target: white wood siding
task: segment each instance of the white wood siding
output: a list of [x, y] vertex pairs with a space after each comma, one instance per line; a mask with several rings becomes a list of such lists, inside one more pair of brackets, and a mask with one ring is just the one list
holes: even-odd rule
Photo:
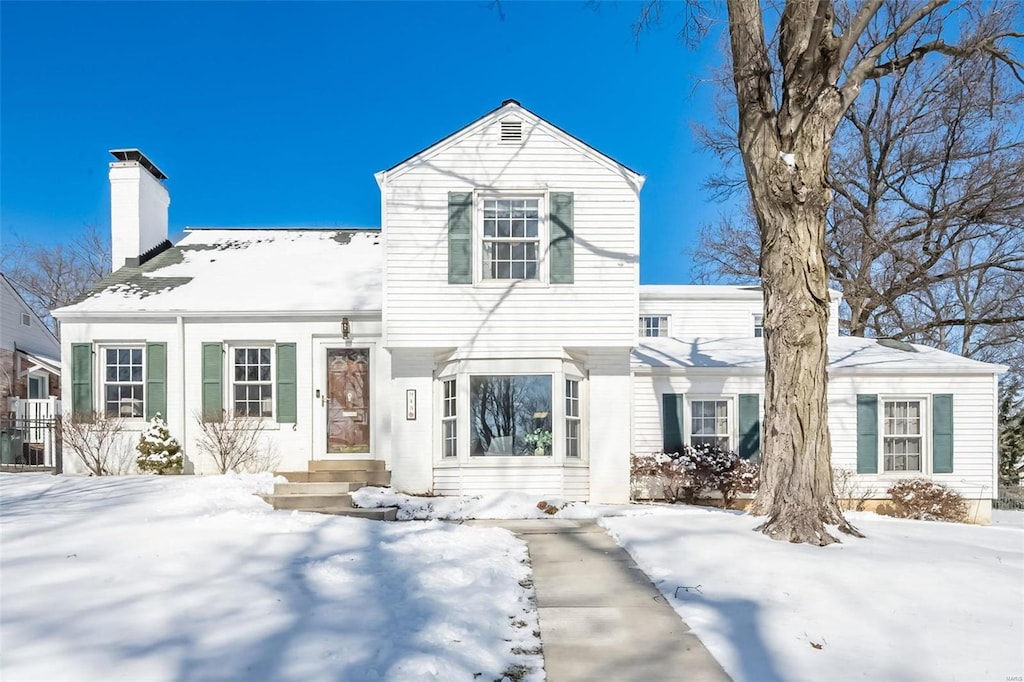
[[[533, 124], [524, 118], [525, 142], [520, 146], [497, 143], [497, 121], [445, 148], [386, 179], [382, 189], [384, 196], [386, 338], [389, 346], [462, 347], [544, 345], [575, 346], [630, 345], [635, 337], [637, 311], [639, 196], [624, 173], [592, 158], [564, 140], [562, 134], [543, 124]], [[530, 282], [503, 283], [490, 282], [480, 285], [448, 285], [447, 250], [448, 192], [478, 190], [531, 193], [574, 192], [575, 283], [546, 285]], [[474, 240], [473, 259], [480, 260], [480, 245]]]
[[[0, 279], [0, 348], [7, 350], [14, 350], [15, 346], [20, 350], [38, 354], [57, 360], [60, 356], [60, 344], [8, 283], [5, 279]], [[28, 314], [30, 323], [27, 327], [22, 324], [22, 313]]]
[[[677, 296], [670, 297], [645, 295], [644, 287], [640, 287], [639, 315], [669, 315], [669, 335], [676, 338], [715, 337], [753, 337], [754, 317], [763, 313], [763, 301], [759, 293], [735, 294], [712, 297], [698, 291], [691, 293], [681, 290]], [[839, 300], [833, 300], [830, 305], [830, 313], [827, 332], [829, 336], [839, 336]], [[700, 287], [686, 287], [697, 291]]]
[[587, 469], [580, 467], [540, 466], [518, 467], [500, 466], [494, 467], [474, 466], [470, 467], [439, 467], [434, 469], [434, 493], [444, 495], [473, 495], [496, 494], [511, 491], [520, 492], [540, 497], [554, 497], [586, 501], [589, 493]]
[[[995, 386], [992, 375], [880, 376], [839, 374], [829, 379], [829, 423], [832, 441], [833, 468], [856, 470], [856, 394], [871, 394], [886, 396], [929, 397], [934, 394], [954, 394], [954, 474], [925, 474], [970, 499], [993, 499], [996, 475]], [[660, 374], [634, 376], [634, 430], [633, 453], [647, 454], [662, 451], [661, 394], [668, 393], [708, 396], [756, 393], [761, 395], [763, 408], [763, 377], [758, 375], [738, 376], [707, 373], [689, 376]], [[892, 474], [861, 474], [856, 477], [859, 491], [870, 489], [876, 498], [884, 498], [886, 490], [902, 475]], [[930, 401], [927, 417], [926, 439], [930, 433]]]
[[[296, 388], [297, 424], [265, 422], [265, 438], [272, 443], [280, 462], [277, 470], [306, 470], [308, 461], [320, 448], [314, 437], [313, 421], [326, 418], [319, 400], [314, 400], [314, 390], [325, 390], [325, 378], [319, 376], [314, 356], [315, 342], [336, 339], [341, 345], [340, 320], [297, 316], [293, 318], [241, 319], [185, 318], [180, 328], [177, 318], [155, 318], [151, 321], [92, 320], [88, 323], [67, 319], [62, 324], [62, 351], [65, 358], [71, 358], [71, 343], [97, 344], [163, 342], [167, 344], [167, 411], [165, 418], [172, 434], [182, 444], [184, 453], [197, 473], [216, 473], [212, 459], [200, 452], [196, 444], [199, 430], [195, 415], [201, 412], [202, 368], [201, 354], [202, 344], [211, 342], [296, 343]], [[387, 461], [392, 448], [390, 440], [391, 406], [390, 356], [377, 346], [371, 388], [371, 416], [374, 422], [373, 455]], [[351, 319], [352, 347], [379, 341], [380, 321], [371, 319]], [[63, 365], [62, 398], [68, 410], [71, 405], [71, 362]], [[125, 426], [133, 442], [145, 425], [145, 419], [126, 420]], [[94, 396], [99, 396], [100, 367], [94, 355]], [[68, 453], [64, 459], [70, 473], [78, 470], [73, 456]], [[226, 409], [230, 400], [230, 382], [221, 384]], [[184, 356], [181, 343], [182, 334], [184, 338]]]

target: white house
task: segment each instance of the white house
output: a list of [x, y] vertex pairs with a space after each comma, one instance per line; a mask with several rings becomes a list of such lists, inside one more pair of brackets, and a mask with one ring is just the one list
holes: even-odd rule
[[[82, 301], [54, 312], [61, 321], [65, 365], [64, 398], [78, 412], [97, 410], [140, 424], [161, 411], [198, 473], [212, 468], [194, 445], [201, 416], [226, 413], [263, 421], [282, 458], [281, 469], [305, 469], [308, 460], [371, 459], [385, 462], [395, 487], [412, 492], [467, 494], [511, 490], [606, 502], [625, 502], [629, 494], [629, 455], [713, 437], [751, 457], [757, 452], [762, 404], [761, 291], [751, 287], [639, 286], [639, 195], [645, 178], [510, 100], [467, 126], [376, 176], [381, 192], [381, 229], [190, 229], [175, 246], [167, 242], [167, 198], [163, 173], [138, 150], [118, 150], [110, 171], [115, 272]], [[1004, 369], [920, 347], [887, 347], [873, 341], [838, 337], [838, 293], [833, 300], [830, 420], [838, 465], [859, 468], [864, 485], [878, 486], [912, 472], [943, 480], [976, 500], [991, 500], [996, 478], [996, 376]]]

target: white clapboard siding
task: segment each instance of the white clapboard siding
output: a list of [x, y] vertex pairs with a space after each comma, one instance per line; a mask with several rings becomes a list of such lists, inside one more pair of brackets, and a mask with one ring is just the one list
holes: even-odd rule
[[[633, 344], [637, 306], [639, 205], [637, 192], [626, 172], [583, 151], [553, 128], [524, 116], [524, 144], [500, 144], [497, 119], [430, 155], [426, 162], [413, 161], [383, 183], [384, 198], [386, 335], [389, 346], [451, 347], [472, 345], [625, 346]], [[574, 283], [545, 286], [531, 282], [448, 285], [447, 247], [448, 193], [449, 191], [572, 192], [574, 196]], [[480, 260], [480, 245], [474, 241], [473, 258]]]
[[[182, 444], [184, 453], [198, 473], [216, 473], [214, 462], [201, 452], [197, 442], [200, 432], [196, 416], [202, 409], [202, 344], [212, 342], [247, 344], [296, 343], [296, 392], [297, 424], [265, 422], [265, 437], [273, 447], [278, 470], [305, 470], [312, 454], [323, 450], [315, 437], [314, 421], [324, 418], [320, 401], [314, 397], [316, 389], [324, 391], [326, 382], [313, 355], [320, 349], [315, 343], [322, 339], [335, 339], [341, 344], [339, 323], [335, 319], [297, 315], [292, 318], [240, 319], [184, 318], [180, 327], [176, 317], [134, 320], [91, 319], [87, 323], [75, 317], [62, 322], [62, 354], [70, 359], [72, 343], [114, 344], [163, 342], [167, 344], [167, 410], [164, 416], [172, 434]], [[374, 457], [387, 460], [391, 452], [390, 433], [392, 401], [390, 355], [378, 345], [373, 357], [371, 392], [371, 414], [374, 425], [373, 443]], [[354, 347], [379, 341], [380, 319], [367, 318], [351, 320], [351, 338]], [[62, 402], [70, 411], [71, 399], [70, 363], [65, 363]], [[125, 420], [125, 427], [135, 440], [145, 425], [144, 419]], [[94, 395], [99, 396], [99, 365], [94, 365]], [[230, 400], [229, 382], [224, 380], [223, 393], [226, 406]], [[74, 457], [65, 452], [70, 473], [76, 471]], [[184, 337], [184, 355], [180, 342]]]
[[[763, 301], [761, 291], [752, 287], [706, 286], [683, 285], [679, 286], [640, 286], [640, 315], [663, 315], [669, 317], [669, 336], [680, 338], [711, 337], [750, 337], [754, 335], [754, 316], [763, 314]], [[830, 306], [828, 336], [839, 336], [839, 308], [841, 297], [834, 293]]]
[[520, 492], [540, 497], [556, 497], [578, 500], [588, 500], [588, 481], [586, 469], [555, 466], [545, 467], [540, 466], [520, 467], [475, 465], [469, 466], [434, 469], [434, 493], [444, 495], [474, 495], [495, 494], [511, 491]]
[[[0, 277], [0, 349], [13, 351], [16, 347], [20, 350], [41, 355], [47, 358], [58, 359], [60, 355], [60, 344], [4, 277]], [[27, 315], [28, 326], [23, 324], [23, 315]]]
[[[994, 416], [996, 394], [992, 375], [856, 375], [846, 374], [832, 375], [829, 382], [829, 423], [832, 441], [832, 462], [834, 468], [856, 470], [856, 394], [874, 394], [883, 397], [929, 397], [934, 394], [954, 394], [954, 472], [950, 474], [924, 474], [972, 499], [993, 499], [996, 470], [996, 450]], [[662, 451], [661, 394], [678, 393], [694, 396], [734, 396], [744, 393], [763, 394], [763, 377], [759, 375], [732, 376], [707, 374], [693, 376], [639, 374], [634, 378], [634, 430], [633, 453], [647, 454]], [[862, 475], [856, 477], [859, 492], [874, 490], [874, 497], [884, 498], [886, 489], [900, 477], [892, 474]], [[930, 412], [926, 417], [930, 426]]]

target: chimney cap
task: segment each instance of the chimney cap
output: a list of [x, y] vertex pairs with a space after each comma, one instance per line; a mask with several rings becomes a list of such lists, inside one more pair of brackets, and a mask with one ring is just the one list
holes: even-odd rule
[[154, 176], [158, 180], [164, 180], [168, 178], [159, 168], [138, 149], [132, 148], [118, 149], [109, 150], [111, 154], [120, 161], [133, 161], [137, 162]]

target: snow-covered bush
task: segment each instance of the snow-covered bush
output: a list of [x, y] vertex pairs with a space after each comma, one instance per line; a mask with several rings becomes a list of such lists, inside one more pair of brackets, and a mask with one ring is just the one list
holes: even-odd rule
[[757, 463], [742, 459], [734, 452], [708, 445], [695, 446], [683, 446], [682, 452], [669, 454], [633, 455], [631, 459], [631, 487], [635, 500], [646, 491], [648, 497], [656, 496], [660, 487], [660, 496], [667, 501], [693, 503], [703, 495], [717, 492], [722, 498], [723, 506], [728, 507], [740, 493], [756, 493], [759, 477], [759, 467]]
[[141, 472], [152, 472], [159, 475], [168, 474], [181, 474], [183, 466], [183, 458], [180, 445], [171, 435], [160, 413], [156, 413], [145, 431], [141, 434], [139, 442], [136, 447], [139, 454], [136, 460], [136, 465]]
[[967, 503], [961, 495], [945, 486], [923, 478], [904, 479], [891, 486], [887, 491], [892, 503], [891, 515], [901, 518], [936, 520], [961, 521], [965, 520], [967, 512]]

